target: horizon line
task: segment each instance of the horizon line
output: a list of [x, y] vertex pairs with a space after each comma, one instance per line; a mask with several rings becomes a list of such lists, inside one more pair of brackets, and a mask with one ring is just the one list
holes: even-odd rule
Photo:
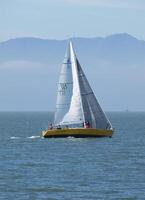
[[[2, 112], [50, 112], [54, 113], [56, 111], [48, 110], [0, 110], [0, 114]], [[105, 112], [123, 112], [127, 113], [138, 112], [145, 112], [145, 110], [105, 110]]]

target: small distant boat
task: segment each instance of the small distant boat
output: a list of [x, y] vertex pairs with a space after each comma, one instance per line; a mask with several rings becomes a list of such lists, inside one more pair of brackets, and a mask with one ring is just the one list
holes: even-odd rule
[[61, 69], [58, 86], [57, 97], [55, 117], [54, 121], [54, 125], [51, 125], [48, 130], [42, 131], [42, 136], [46, 138], [53, 137], [66, 137], [70, 136], [77, 137], [111, 137], [113, 133], [113, 129], [110, 122], [101, 108], [96, 98], [80, 65], [73, 48], [71, 40], [67, 49], [63, 63]]

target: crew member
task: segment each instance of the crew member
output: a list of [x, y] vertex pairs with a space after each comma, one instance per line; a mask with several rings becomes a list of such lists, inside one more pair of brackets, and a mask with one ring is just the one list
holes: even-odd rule
[[84, 122], [84, 128], [90, 128], [90, 124], [88, 120], [87, 122]]
[[53, 128], [52, 124], [53, 123], [49, 124], [49, 129], [52, 130]]

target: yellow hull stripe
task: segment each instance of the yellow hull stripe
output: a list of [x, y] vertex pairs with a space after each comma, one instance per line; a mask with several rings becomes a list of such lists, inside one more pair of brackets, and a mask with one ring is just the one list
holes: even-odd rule
[[96, 129], [88, 128], [90, 129], [78, 128], [73, 128], [69, 129], [60, 129], [46, 130], [42, 131], [42, 136], [46, 138], [51, 137], [66, 137], [70, 136], [79, 137], [111, 137], [113, 133], [113, 130], [106, 130]]

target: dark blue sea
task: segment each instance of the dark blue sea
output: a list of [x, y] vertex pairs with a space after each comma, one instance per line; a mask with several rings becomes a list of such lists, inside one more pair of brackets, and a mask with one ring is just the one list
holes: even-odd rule
[[0, 199], [9, 200], [62, 200], [144, 200], [145, 198], [145, 113], [137, 112], [114, 112], [106, 113], [115, 128], [115, 132], [112, 138], [58, 138], [44, 139], [40, 136], [40, 132], [47, 127], [49, 122], [53, 121], [53, 114], [46, 112], [0, 112]]

